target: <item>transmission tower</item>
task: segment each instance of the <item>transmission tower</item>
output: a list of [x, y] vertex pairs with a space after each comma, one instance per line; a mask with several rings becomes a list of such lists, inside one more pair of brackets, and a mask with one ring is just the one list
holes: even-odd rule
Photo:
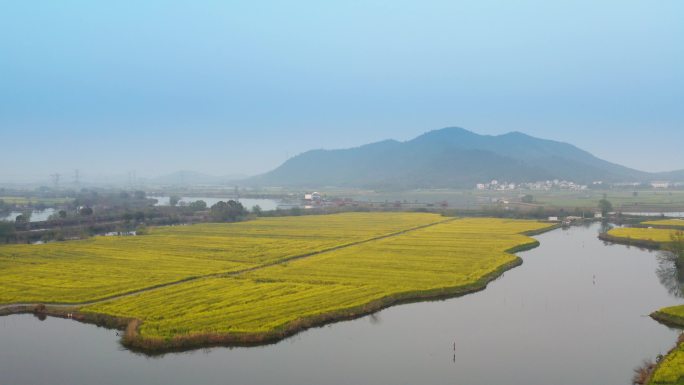
[[58, 173], [55, 173], [50, 175], [53, 180], [54, 186], [55, 189], [57, 190], [59, 186], [60, 176], [62, 176]]

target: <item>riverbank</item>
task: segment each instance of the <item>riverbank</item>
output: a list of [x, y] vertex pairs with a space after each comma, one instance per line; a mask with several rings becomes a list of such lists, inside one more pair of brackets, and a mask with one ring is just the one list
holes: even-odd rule
[[624, 236], [616, 236], [612, 234], [608, 233], [601, 233], [597, 236], [600, 240], [624, 245], [640, 247], [652, 250], [658, 250], [663, 247], [663, 243], [655, 241], [648, 239], [643, 239], [635, 238]]
[[[0, 359], [0, 371], [10, 383], [60, 383], [73, 385], [131, 383], [179, 385], [189, 383], [220, 385], [228, 378], [237, 383], [281, 384], [286, 385], [321, 384], [342, 385], [353, 383], [380, 385], [391, 383], [417, 383], [432, 385], [457, 382], [470, 385], [521, 383], [529, 385], [629, 384], [633, 369], [646, 357], [654, 357], [671, 350], [678, 333], [642, 315], [645, 309], [675, 305], [679, 301], [663, 288], [654, 272], [661, 264], [654, 254], [640, 249], [606, 245], [596, 238], [600, 225], [594, 224], [550, 231], [537, 237], [539, 247], [518, 254], [524, 261], [523, 265], [506, 271], [504, 277], [489, 283], [486, 290], [451, 299], [421, 301], [387, 308], [368, 316], [309, 329], [281, 342], [257, 347], [211, 348], [149, 357], [123, 348], [120, 343], [122, 332], [52, 317], [42, 321], [30, 313], [0, 318]], [[530, 361], [541, 370], [529, 371]], [[497, 370], [491, 370], [491, 362], [496, 362]], [[187, 303], [196, 310], [197, 303]]]
[[[679, 385], [684, 384], [684, 334], [681, 334], [677, 341], [676, 345], [657, 363], [650, 374], [649, 385]], [[651, 313], [650, 317], [667, 326], [680, 329], [684, 328], [684, 305], [667, 307]]]
[[[443, 300], [474, 293], [486, 289], [488, 284], [502, 276], [507, 271], [523, 264], [521, 257], [516, 257], [514, 261], [501, 266], [494, 271], [482, 277], [475, 283], [463, 286], [441, 288], [417, 292], [399, 293], [369, 302], [363, 305], [310, 317], [301, 318], [273, 330], [259, 333], [198, 334], [179, 336], [167, 339], [142, 336], [140, 331], [143, 321], [136, 318], [118, 317], [106, 314], [83, 311], [81, 307], [70, 307], [38, 304], [16, 305], [0, 309], [0, 316], [15, 314], [32, 314], [41, 319], [49, 316], [62, 318], [103, 327], [125, 331], [121, 335], [121, 344], [132, 351], [152, 356], [218, 346], [257, 346], [275, 343], [305, 330], [337, 322], [359, 318], [392, 306], [417, 302]], [[540, 242], [535, 241], [509, 249], [511, 253], [520, 252], [538, 247]]]
[[649, 376], [647, 384], [650, 385], [684, 385], [684, 374], [682, 370], [684, 367], [684, 334], [681, 334], [678, 339], [675, 347], [668, 352], [655, 366]]
[[[121, 341], [122, 345], [133, 351], [144, 353], [150, 355], [164, 354], [170, 352], [178, 352], [214, 346], [255, 346], [274, 343], [311, 328], [324, 326], [332, 323], [359, 318], [396, 305], [424, 301], [448, 299], [473, 293], [486, 289], [488, 283], [501, 277], [505, 272], [523, 264], [522, 259], [518, 257], [514, 261], [498, 268], [497, 270], [482, 277], [475, 283], [463, 286], [439, 288], [432, 290], [414, 292], [398, 293], [358, 306], [295, 320], [273, 330], [257, 333], [198, 334], [174, 337], [170, 339], [147, 337], [140, 334], [140, 327], [143, 323], [138, 320], [131, 320]], [[517, 248], [516, 252], [532, 249], [540, 244], [532, 242], [527, 246], [521, 246]]]
[[674, 306], [661, 309], [650, 314], [650, 316], [654, 319], [664, 324], [680, 328], [684, 328], [684, 305], [679, 306]]
[[[202, 279], [93, 305], [71, 307], [27, 304], [5, 308], [5, 313], [33, 313], [39, 316], [54, 316], [126, 330], [121, 342], [131, 350], [154, 354], [220, 345], [255, 345], [272, 343], [307, 329], [342, 320], [357, 318], [400, 303], [448, 298], [478, 291], [510, 269], [523, 263], [520, 258], [509, 254], [537, 247], [539, 242], [518, 233], [539, 233], [557, 228], [557, 224], [497, 219], [458, 219], [444, 222], [372, 241], [284, 263], [247, 271], [239, 277], [230, 276]], [[388, 261], [401, 261], [404, 250], [426, 252], [424, 245], [433, 242], [444, 246], [428, 253], [430, 259], [407, 260], [396, 266]], [[195, 306], [192, 301], [206, 301], [213, 304], [206, 315], [193, 313], [185, 315], [185, 309]], [[251, 316], [241, 319], [232, 316], [246, 310], [272, 320], [244, 324]], [[378, 259], [374, 247], [384, 250], [396, 250], [399, 254]], [[230, 303], [237, 295], [253, 302], [245, 308]], [[335, 268], [326, 272], [325, 265], [347, 262], [352, 264], [343, 269]], [[431, 273], [436, 267], [443, 271], [445, 262], [452, 264], [453, 272]], [[154, 319], [165, 320], [171, 329], [160, 329]], [[187, 332], [173, 332], [187, 327], [188, 320], [201, 321], [198, 325], [191, 324]], [[334, 276], [341, 272], [351, 274], [338, 283]], [[467, 250], [481, 250], [452, 255], [453, 251], [463, 247]], [[177, 297], [178, 292], [183, 292], [183, 301], [176, 303], [168, 299]], [[229, 329], [207, 332], [222, 325], [228, 325]], [[415, 249], [406, 249], [407, 241], [415, 242]], [[267, 298], [280, 290], [284, 293], [271, 299]], [[377, 265], [379, 270], [364, 268]], [[288, 275], [291, 269], [296, 275]], [[365, 269], [353, 272], [360, 267]]]
[[[611, 229], [609, 232], [600, 234], [599, 238], [605, 241], [653, 249], [666, 249], [671, 242], [671, 234], [675, 231], [681, 230], [681, 220], [662, 220], [658, 221], [649, 221], [641, 223], [639, 227]], [[646, 365], [642, 370], [641, 374], [646, 383], [652, 385], [677, 385], [684, 384], [684, 333], [678, 339], [676, 345], [666, 355], [661, 357], [655, 365]], [[667, 326], [677, 328], [684, 328], [684, 305], [663, 308], [650, 314], [651, 318]]]

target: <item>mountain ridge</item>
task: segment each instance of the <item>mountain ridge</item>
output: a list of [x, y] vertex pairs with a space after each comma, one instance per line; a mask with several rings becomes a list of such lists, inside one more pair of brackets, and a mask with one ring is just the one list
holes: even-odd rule
[[448, 127], [427, 132], [412, 139], [402, 142], [390, 139], [346, 149], [325, 150], [321, 149], [308, 151], [291, 158], [272, 171], [247, 179], [247, 184], [293, 187], [315, 187], [322, 186], [401, 189], [424, 188], [470, 187], [493, 179], [504, 180], [517, 183], [553, 179], [563, 179], [585, 184], [599, 180], [607, 182], [646, 182], [650, 180], [666, 178], [684, 178], [684, 169], [663, 173], [650, 173], [630, 168], [601, 159], [569, 143], [537, 138], [517, 131], [499, 135], [481, 135], [459, 127]]

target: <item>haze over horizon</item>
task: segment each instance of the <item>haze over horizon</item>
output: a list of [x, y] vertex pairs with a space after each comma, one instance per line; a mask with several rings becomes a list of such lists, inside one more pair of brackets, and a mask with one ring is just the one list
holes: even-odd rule
[[135, 169], [137, 176], [156, 176], [180, 170], [192, 170], [214, 175], [256, 174], [271, 170], [290, 157], [311, 149], [352, 147], [387, 139], [408, 140], [434, 129], [456, 125], [480, 134], [495, 135], [518, 131], [537, 137], [570, 143], [606, 160], [648, 172], [684, 169], [684, 107], [684, 66], [683, 25], [684, 2], [666, 1], [553, 2], [529, 1], [512, 3], [431, 1], [418, 3], [398, 1], [322, 3], [304, 0], [293, 5], [275, 2], [252, 3], [133, 1], [99, 4], [82, 1], [7, 3], [0, 17], [0, 130], [6, 167], [0, 169], [0, 182], [23, 177], [48, 179], [50, 173], [80, 169], [83, 175], [123, 175]]

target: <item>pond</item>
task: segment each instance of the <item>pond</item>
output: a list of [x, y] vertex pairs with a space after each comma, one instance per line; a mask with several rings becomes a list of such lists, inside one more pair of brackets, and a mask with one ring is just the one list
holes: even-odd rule
[[597, 239], [598, 224], [556, 230], [536, 237], [541, 243], [540, 247], [520, 254], [525, 263], [490, 284], [486, 290], [459, 298], [395, 306], [365, 317], [309, 330], [272, 345], [246, 348], [215, 348], [151, 357], [131, 353], [119, 346], [116, 331], [56, 318], [41, 321], [31, 315], [0, 317], [0, 381], [9, 384], [190, 384], [451, 384], [474, 385], [510, 384], [541, 385], [629, 385], [633, 367], [673, 347], [678, 332], [654, 321], [646, 315], [661, 307], [682, 303], [672, 267], [656, 253], [620, 245], [608, 245]]
[[[50, 216], [56, 212], [56, 210], [52, 208], [48, 208], [43, 210], [35, 210], [31, 212], [30, 222], [38, 222], [47, 220]], [[22, 212], [17, 211], [13, 211], [4, 217], [0, 217], [0, 220], [9, 221], [13, 223], [18, 215], [22, 214]]]

